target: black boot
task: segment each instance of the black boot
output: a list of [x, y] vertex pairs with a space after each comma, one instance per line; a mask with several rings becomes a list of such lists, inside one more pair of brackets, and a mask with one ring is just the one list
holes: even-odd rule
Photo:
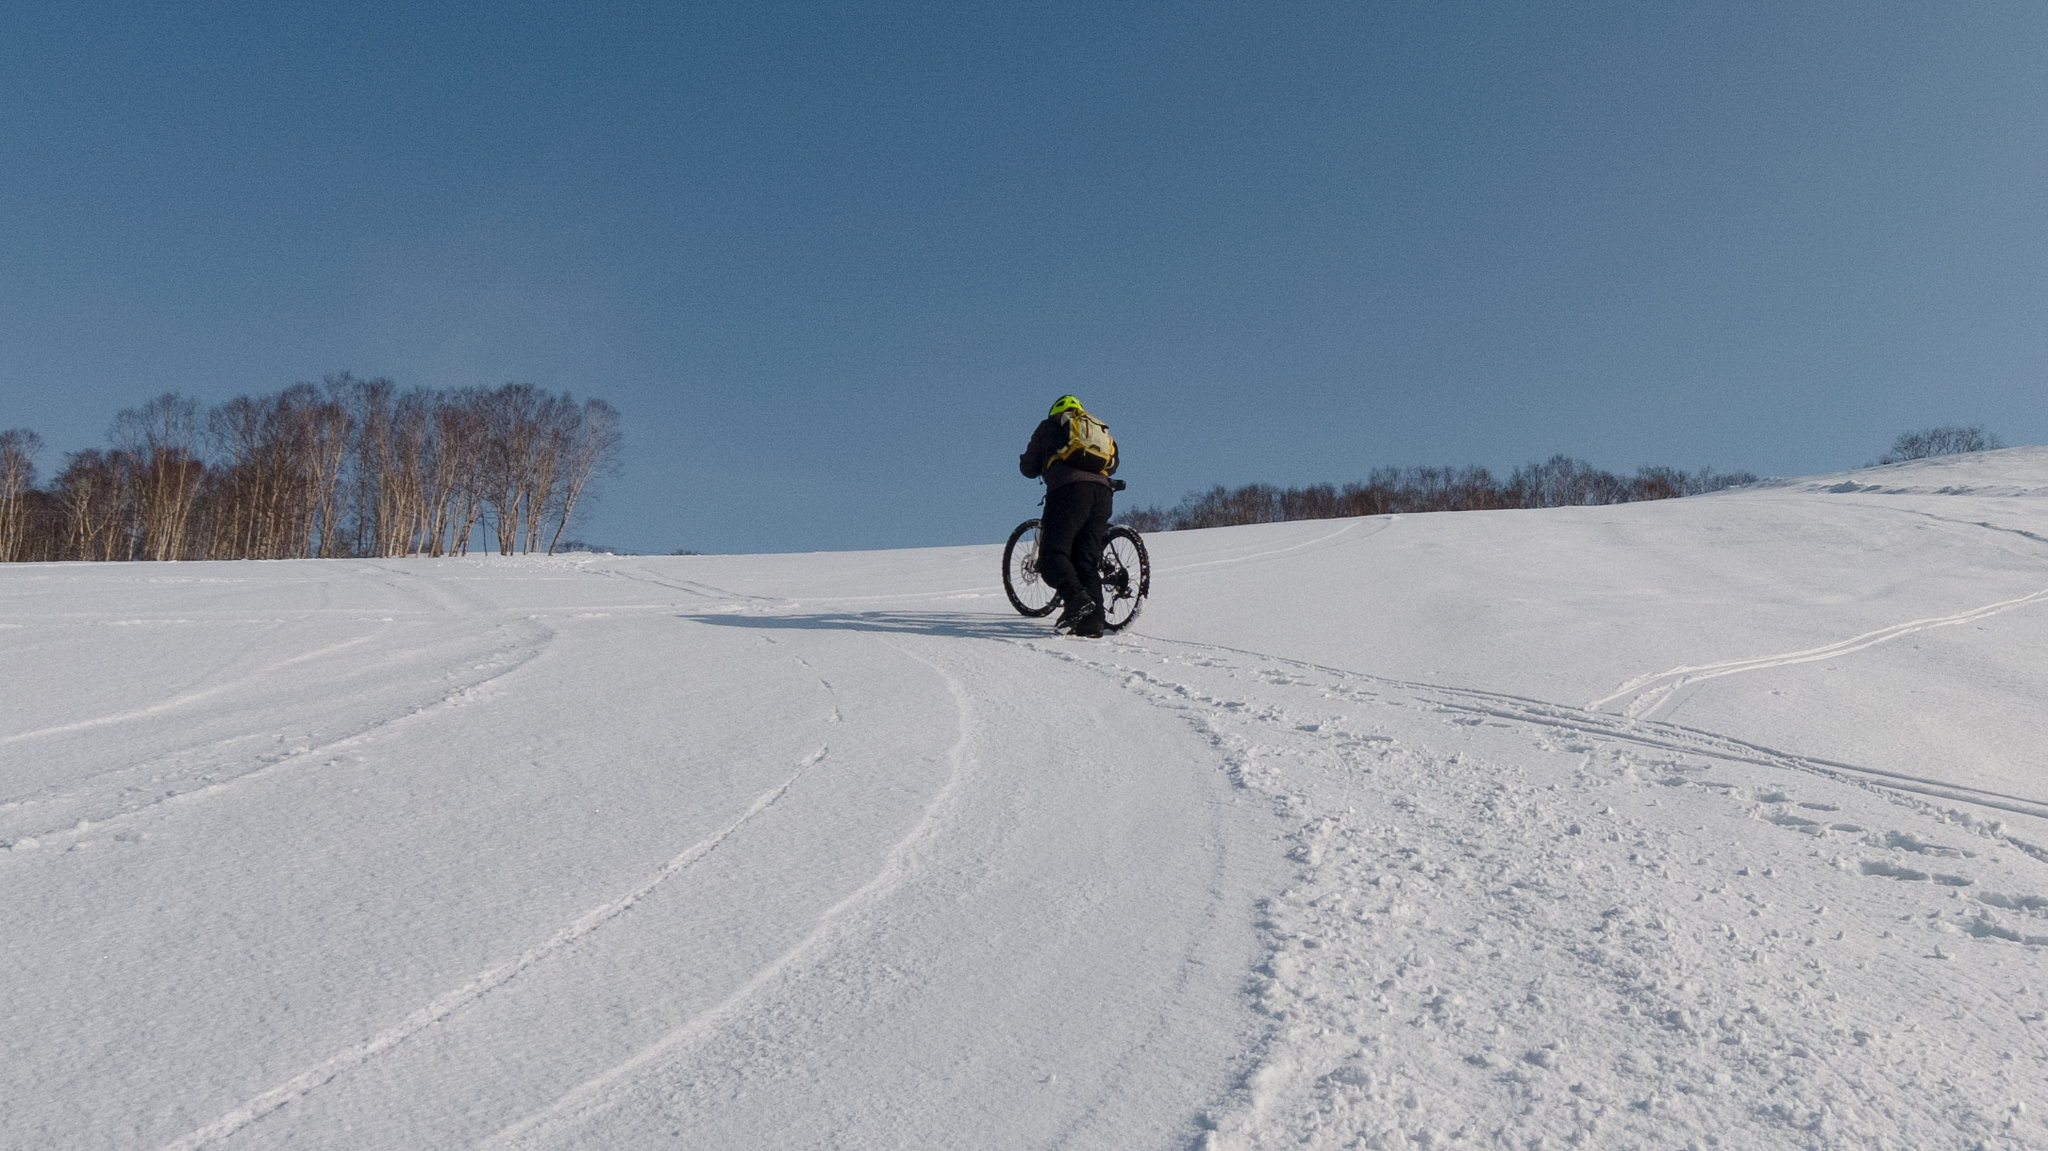
[[1064, 611], [1055, 624], [1055, 631], [1085, 638], [1100, 638], [1103, 634], [1103, 617], [1100, 607], [1091, 600], [1081, 599]]

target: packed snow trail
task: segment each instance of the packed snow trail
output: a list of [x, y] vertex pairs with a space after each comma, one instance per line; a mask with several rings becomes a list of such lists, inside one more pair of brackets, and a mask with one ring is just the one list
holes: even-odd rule
[[1153, 536], [1155, 598], [1136, 633], [1097, 643], [1053, 638], [1001, 599], [994, 546], [848, 555], [0, 567], [0, 914], [0, 985], [13, 1023], [0, 1043], [0, 1145], [68, 1148], [332, 1146], [1123, 1147], [1437, 1146], [2048, 1147], [2048, 777], [2048, 660], [2048, 450], [2020, 449], [1659, 504], [1277, 525]]

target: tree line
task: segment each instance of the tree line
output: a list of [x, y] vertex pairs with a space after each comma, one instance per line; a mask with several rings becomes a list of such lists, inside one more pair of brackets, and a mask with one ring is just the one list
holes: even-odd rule
[[1539, 508], [1612, 504], [1694, 495], [1758, 481], [1752, 472], [1718, 473], [1709, 468], [1691, 472], [1649, 465], [1626, 477], [1561, 454], [1545, 462], [1520, 466], [1504, 481], [1483, 467], [1385, 467], [1374, 470], [1364, 482], [1285, 488], [1256, 483], [1234, 488], [1220, 486], [1190, 494], [1173, 508], [1150, 507], [1123, 512], [1115, 520], [1143, 532], [1180, 530], [1248, 524], [1420, 512]]
[[1870, 466], [1878, 466], [1931, 457], [2000, 449], [2005, 446], [2001, 438], [1980, 425], [1964, 426], [1949, 425], [1902, 433], [1896, 437], [1890, 449]]
[[402, 389], [388, 379], [359, 379], [345, 372], [268, 395], [238, 397], [202, 412], [195, 400], [171, 392], [117, 415], [108, 433], [109, 448], [70, 452], [47, 486], [38, 486], [35, 463], [43, 441], [29, 428], [0, 431], [0, 561], [246, 559], [465, 554], [478, 536], [504, 554], [553, 551], [596, 480], [613, 468], [621, 438], [618, 412], [600, 398], [580, 401], [520, 382], [496, 388]]

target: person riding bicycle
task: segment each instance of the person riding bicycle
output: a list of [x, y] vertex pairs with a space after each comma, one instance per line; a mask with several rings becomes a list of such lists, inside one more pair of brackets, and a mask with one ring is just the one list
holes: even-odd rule
[[1092, 638], [1102, 636], [1104, 623], [1100, 568], [1112, 506], [1113, 490], [1109, 478], [1120, 464], [1119, 452], [1105, 425], [1088, 414], [1074, 396], [1063, 395], [1052, 405], [1047, 418], [1039, 423], [1020, 459], [1020, 470], [1025, 479], [1043, 478], [1047, 491], [1039, 533], [1038, 570], [1062, 595], [1063, 610], [1055, 625], [1057, 631]]

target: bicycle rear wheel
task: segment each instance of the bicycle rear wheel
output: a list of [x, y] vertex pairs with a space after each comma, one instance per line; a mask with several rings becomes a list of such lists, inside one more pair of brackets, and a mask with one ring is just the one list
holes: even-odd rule
[[1121, 630], [1135, 620], [1149, 591], [1149, 558], [1140, 535], [1129, 527], [1118, 525], [1109, 529], [1099, 570], [1101, 575], [1105, 633]]
[[1006, 594], [1017, 611], [1028, 617], [1041, 617], [1051, 613], [1059, 604], [1059, 592], [1046, 582], [1038, 570], [1039, 520], [1034, 518], [1019, 524], [1006, 543], [1003, 556], [1003, 583]]

